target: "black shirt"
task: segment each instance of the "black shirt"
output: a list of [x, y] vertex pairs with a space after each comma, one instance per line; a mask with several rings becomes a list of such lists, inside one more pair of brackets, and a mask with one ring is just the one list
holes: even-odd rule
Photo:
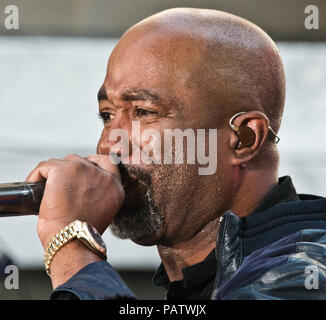
[[[167, 300], [206, 300], [210, 299], [214, 284], [214, 281], [217, 269], [217, 263], [214, 249], [210, 253], [203, 261], [197, 264], [187, 267], [182, 270], [183, 276], [182, 280], [170, 282], [163, 265], [161, 264], [154, 275], [153, 280], [153, 284], [157, 286], [161, 286], [167, 289]], [[281, 202], [297, 201], [300, 200], [289, 176], [285, 176], [280, 178], [278, 183], [269, 191], [262, 201], [251, 214], [251, 215], [265, 210]]]

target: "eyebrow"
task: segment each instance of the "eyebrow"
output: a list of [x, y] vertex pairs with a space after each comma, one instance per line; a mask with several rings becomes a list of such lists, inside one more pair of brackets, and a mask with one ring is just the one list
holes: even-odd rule
[[98, 101], [100, 102], [102, 100], [108, 100], [108, 97], [106, 91], [104, 87], [101, 87], [97, 95]]
[[[144, 101], [157, 102], [161, 101], [160, 97], [158, 95], [151, 92], [145, 89], [140, 89], [142, 90], [137, 90], [129, 91], [129, 90], [121, 94], [121, 100], [126, 101]], [[104, 87], [101, 87], [97, 95], [98, 101], [105, 100], [109, 100], [107, 93]]]
[[147, 101], [156, 102], [160, 100], [159, 96], [156, 94], [152, 93], [149, 91], [145, 89], [143, 89], [141, 90], [127, 91], [121, 95], [121, 99], [125, 101]]

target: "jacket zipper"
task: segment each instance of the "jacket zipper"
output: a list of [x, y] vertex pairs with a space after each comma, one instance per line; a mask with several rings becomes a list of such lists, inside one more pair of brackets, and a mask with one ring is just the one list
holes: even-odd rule
[[215, 252], [217, 259], [217, 270], [211, 297], [211, 299], [215, 296], [217, 295], [221, 280], [222, 276], [221, 263], [222, 259], [223, 247], [224, 241], [223, 241], [225, 233], [226, 226], [226, 222], [227, 218], [223, 216], [221, 216], [219, 223], [217, 240]]

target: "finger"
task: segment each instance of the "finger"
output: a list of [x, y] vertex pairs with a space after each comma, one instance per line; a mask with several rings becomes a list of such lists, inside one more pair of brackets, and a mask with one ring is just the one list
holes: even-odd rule
[[95, 164], [101, 168], [107, 171], [109, 171], [113, 174], [120, 178], [120, 172], [117, 165], [111, 163], [109, 156], [107, 155], [91, 155], [84, 158]]
[[106, 155], [92, 155], [84, 157], [74, 154], [70, 154], [66, 156], [65, 155], [64, 160], [73, 161], [80, 161], [89, 164], [89, 162], [93, 163], [93, 164], [98, 166], [103, 169], [111, 172], [114, 174], [118, 174], [119, 172], [118, 168], [113, 164], [111, 163], [110, 158]]
[[89, 160], [87, 157], [82, 157], [78, 155], [74, 154], [70, 154], [66, 156], [65, 155], [64, 160], [69, 161], [77, 161], [82, 162], [88, 165], [91, 163], [92, 164], [97, 166], [98, 164], [94, 161]]
[[36, 182], [48, 179], [49, 171], [55, 167], [57, 167], [59, 163], [62, 160], [52, 159], [51, 159], [47, 161], [40, 162], [36, 168], [32, 171], [30, 173], [25, 180], [27, 182]]
[[70, 155], [66, 155], [64, 158], [64, 160], [76, 160], [82, 161], [86, 160], [82, 157], [76, 154], [68, 154]]

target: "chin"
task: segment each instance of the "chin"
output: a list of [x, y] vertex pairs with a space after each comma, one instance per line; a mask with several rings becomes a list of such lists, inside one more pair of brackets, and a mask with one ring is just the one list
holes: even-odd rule
[[139, 245], [146, 246], [152, 246], [157, 245], [161, 243], [164, 235], [164, 231], [162, 230], [160, 230], [156, 232], [151, 234], [146, 235], [136, 239], [131, 238], [130, 240], [134, 242]]

